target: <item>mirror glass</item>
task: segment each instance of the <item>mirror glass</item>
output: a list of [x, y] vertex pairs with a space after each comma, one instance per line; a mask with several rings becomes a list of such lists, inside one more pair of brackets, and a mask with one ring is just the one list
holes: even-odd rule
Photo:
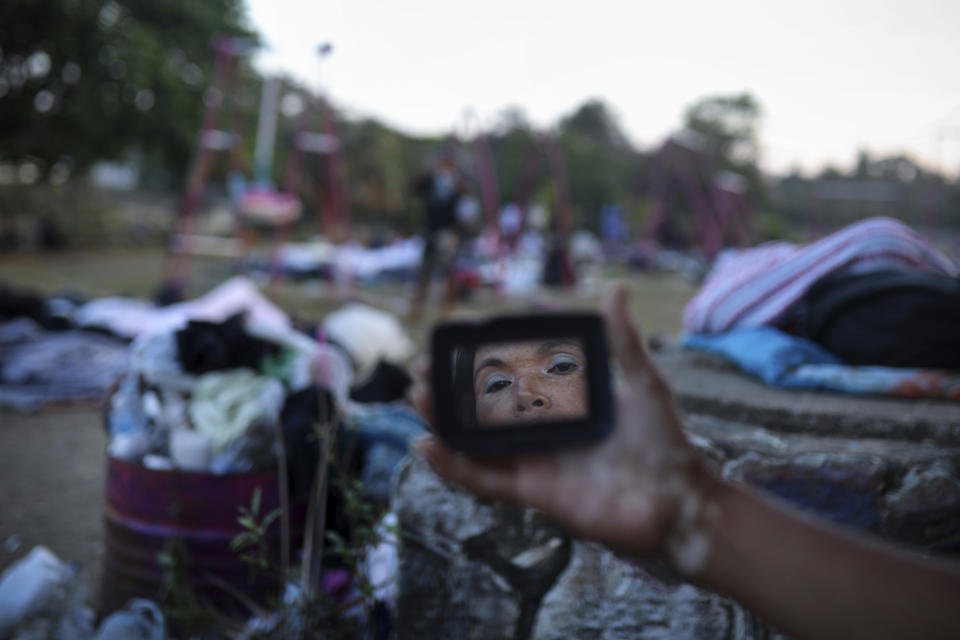
[[589, 416], [588, 365], [583, 341], [576, 336], [567, 337], [457, 345], [451, 353], [456, 411], [462, 425], [478, 428], [501, 428], [515, 425], [585, 419]]

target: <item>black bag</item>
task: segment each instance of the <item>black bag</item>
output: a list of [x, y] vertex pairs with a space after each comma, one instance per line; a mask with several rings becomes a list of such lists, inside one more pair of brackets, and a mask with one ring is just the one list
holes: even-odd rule
[[812, 287], [796, 309], [795, 328], [799, 334], [820, 344], [849, 364], [960, 370], [960, 279], [917, 270], [883, 271], [865, 274], [841, 274], [825, 278]]

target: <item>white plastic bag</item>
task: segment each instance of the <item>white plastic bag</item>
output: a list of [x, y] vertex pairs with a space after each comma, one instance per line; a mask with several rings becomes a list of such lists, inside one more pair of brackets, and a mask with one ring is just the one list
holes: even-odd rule
[[104, 620], [94, 640], [165, 640], [166, 636], [164, 620], [162, 613], [157, 604], [149, 600], [143, 599], [134, 599], [129, 602], [124, 610], [114, 612]]
[[6, 570], [0, 578], [0, 638], [7, 637], [17, 626], [33, 617], [57, 608], [66, 597], [67, 584], [76, 573], [70, 566], [63, 562], [48, 548], [38, 545], [29, 554]]

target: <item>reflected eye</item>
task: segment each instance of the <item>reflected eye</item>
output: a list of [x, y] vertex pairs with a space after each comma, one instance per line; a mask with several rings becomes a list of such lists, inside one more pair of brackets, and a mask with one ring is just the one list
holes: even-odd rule
[[565, 359], [557, 361], [548, 369], [548, 373], [563, 375], [569, 374], [574, 372], [580, 368], [579, 364], [572, 360]]
[[508, 380], [500, 378], [488, 381], [484, 388], [484, 393], [489, 394], [496, 393], [510, 386], [511, 382]]

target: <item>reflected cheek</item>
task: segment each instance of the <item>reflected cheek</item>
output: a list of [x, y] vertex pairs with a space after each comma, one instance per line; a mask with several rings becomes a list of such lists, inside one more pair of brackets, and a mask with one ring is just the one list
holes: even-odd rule
[[568, 417], [577, 417], [585, 413], [587, 404], [586, 397], [586, 391], [585, 376], [581, 373], [558, 381], [553, 385], [552, 394], [556, 414]]
[[513, 394], [506, 392], [501, 392], [494, 394], [481, 394], [477, 401], [477, 418], [479, 422], [500, 422], [508, 420], [512, 417], [511, 406]]

